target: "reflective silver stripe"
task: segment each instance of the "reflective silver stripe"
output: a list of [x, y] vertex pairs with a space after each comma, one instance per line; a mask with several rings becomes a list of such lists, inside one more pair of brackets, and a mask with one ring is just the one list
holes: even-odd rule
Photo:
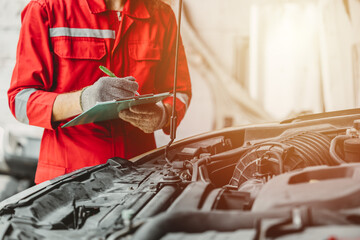
[[23, 123], [28, 124], [29, 124], [29, 120], [27, 114], [27, 105], [30, 95], [36, 91], [38, 90], [33, 88], [29, 88], [21, 91], [16, 95], [15, 100], [15, 115], [17, 120]]
[[186, 105], [186, 109], [188, 108], [189, 102], [189, 96], [185, 93], [177, 92], [176, 94], [176, 98], [182, 102]]
[[74, 28], [60, 27], [58, 28], [50, 28], [50, 37], [59, 37], [63, 36], [76, 37], [85, 37], [104, 38], [110, 38], [115, 39], [115, 31], [111, 30], [94, 29], [80, 28]]

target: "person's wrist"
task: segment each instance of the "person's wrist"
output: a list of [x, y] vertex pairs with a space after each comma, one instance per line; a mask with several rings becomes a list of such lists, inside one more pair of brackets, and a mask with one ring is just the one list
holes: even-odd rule
[[172, 106], [170, 104], [166, 103], [164, 103], [164, 105], [166, 113], [166, 124], [162, 127], [165, 128], [169, 128], [170, 126], [170, 122], [172, 111]]
[[85, 110], [84, 106], [85, 102], [86, 102], [84, 98], [83, 100], [83, 95], [84, 91], [90, 86], [86, 86], [88, 87], [84, 87], [81, 91], [80, 89], [80, 93], [79, 98], [80, 108], [83, 113], [85, 111], [84, 108]]
[[159, 123], [156, 129], [154, 130], [162, 129], [167, 123], [167, 111], [165, 106], [163, 102], [161, 101], [159, 102], [157, 102], [156, 105], [161, 109], [160, 112], [161, 110], [161, 115]]

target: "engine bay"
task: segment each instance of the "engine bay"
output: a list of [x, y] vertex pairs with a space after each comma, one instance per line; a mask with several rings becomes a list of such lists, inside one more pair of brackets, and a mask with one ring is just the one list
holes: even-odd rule
[[163, 147], [130, 160], [111, 158], [107, 164], [83, 169], [35, 186], [0, 203], [0, 231], [3, 239], [141, 239], [208, 239], [215, 236], [221, 239], [289, 239], [296, 236], [305, 239], [339, 237], [360, 237], [360, 113], [355, 110], [347, 114], [341, 113], [308, 119], [294, 119], [278, 124], [232, 128], [206, 134], [177, 142], [169, 151], [170, 165], [165, 161]]

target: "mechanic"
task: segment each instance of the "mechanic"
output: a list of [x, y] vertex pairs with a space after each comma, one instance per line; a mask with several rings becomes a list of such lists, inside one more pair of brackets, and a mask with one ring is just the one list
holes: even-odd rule
[[[105, 163], [108, 159], [117, 156], [127, 159], [156, 148], [153, 131], [160, 129], [168, 133], [173, 97], [165, 98], [161, 103], [138, 106], [119, 113], [119, 119], [64, 128], [62, 125], [98, 102], [134, 96], [135, 90], [142, 94], [172, 92], [174, 73], [176, 34], [176, 20], [169, 5], [156, 0], [31, 0], [21, 14], [22, 23], [18, 45], [16, 63], [8, 93], [9, 105], [13, 114], [20, 122], [44, 128], [35, 180], [36, 184], [81, 168]], [[185, 113], [191, 98], [191, 87], [184, 47], [180, 41], [178, 72], [178, 89], [176, 109], [179, 124]], [[108, 77], [99, 69], [100, 65], [106, 66], [118, 77]]]

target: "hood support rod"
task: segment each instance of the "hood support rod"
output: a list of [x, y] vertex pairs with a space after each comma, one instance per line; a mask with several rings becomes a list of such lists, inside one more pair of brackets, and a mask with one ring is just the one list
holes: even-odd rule
[[179, 0], [178, 13], [177, 19], [178, 25], [177, 29], [176, 42], [175, 63], [174, 73], [173, 94], [173, 99], [172, 114], [170, 120], [170, 141], [166, 147], [165, 150], [165, 159], [167, 163], [171, 166], [173, 166], [171, 162], [168, 158], [168, 151], [171, 145], [174, 141], [176, 137], [177, 124], [176, 107], [176, 103], [177, 85], [177, 81], [178, 61], [179, 48], [180, 36], [180, 32], [181, 20], [183, 0]]

